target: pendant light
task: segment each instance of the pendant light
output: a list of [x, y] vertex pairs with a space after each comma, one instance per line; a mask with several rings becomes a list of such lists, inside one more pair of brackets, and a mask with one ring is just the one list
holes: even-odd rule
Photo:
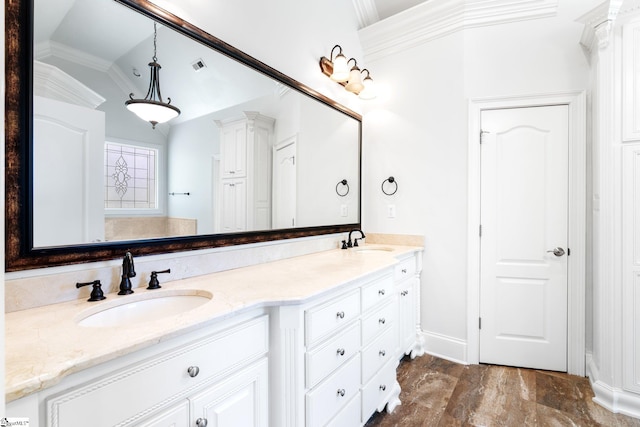
[[160, 88], [159, 73], [161, 67], [157, 60], [156, 52], [157, 50], [157, 33], [156, 24], [154, 21], [154, 52], [152, 60], [149, 64], [151, 76], [148, 91], [144, 99], [133, 99], [133, 92], [129, 95], [130, 99], [125, 102], [126, 107], [140, 118], [151, 123], [154, 130], [157, 124], [166, 122], [180, 115], [180, 110], [176, 107], [170, 104], [172, 98], [167, 98], [168, 102], [163, 102]]

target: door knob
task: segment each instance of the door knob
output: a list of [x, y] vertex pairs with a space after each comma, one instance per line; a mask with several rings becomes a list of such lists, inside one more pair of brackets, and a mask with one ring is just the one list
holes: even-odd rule
[[547, 251], [547, 253], [552, 253], [556, 256], [559, 257], [564, 255], [565, 253], [564, 249], [560, 247], [557, 247], [552, 250]]

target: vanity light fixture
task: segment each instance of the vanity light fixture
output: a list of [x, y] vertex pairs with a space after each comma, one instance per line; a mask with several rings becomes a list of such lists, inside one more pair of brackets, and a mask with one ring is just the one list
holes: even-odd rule
[[[331, 51], [330, 55], [330, 59], [324, 56], [320, 58], [320, 67], [322, 72], [333, 80], [344, 86], [346, 90], [357, 95], [362, 99], [367, 100], [375, 98], [376, 96], [373, 80], [370, 76], [370, 72], [366, 69], [360, 70], [355, 59], [351, 58], [347, 61], [343, 53], [340, 45], [335, 45]], [[339, 50], [338, 55], [334, 58], [333, 54], [337, 47]], [[362, 76], [366, 70], [366, 75], [363, 81]], [[349, 69], [349, 65], [353, 60], [353, 66]]]
[[176, 107], [170, 104], [172, 98], [167, 98], [168, 102], [163, 102], [160, 89], [159, 72], [161, 67], [157, 60], [156, 52], [157, 48], [157, 33], [156, 24], [154, 21], [154, 52], [152, 60], [149, 64], [151, 75], [148, 91], [144, 99], [133, 99], [133, 92], [129, 95], [130, 99], [125, 102], [125, 106], [143, 120], [150, 122], [154, 130], [157, 124], [166, 122], [180, 115], [180, 110]]

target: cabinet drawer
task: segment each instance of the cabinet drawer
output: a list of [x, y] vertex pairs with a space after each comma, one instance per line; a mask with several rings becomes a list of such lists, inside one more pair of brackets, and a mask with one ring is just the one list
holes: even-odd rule
[[362, 423], [366, 422], [375, 411], [379, 411], [383, 409], [385, 405], [388, 401], [396, 386], [396, 369], [397, 363], [395, 360], [391, 360], [375, 375], [373, 379], [362, 388]]
[[395, 323], [396, 317], [396, 306], [391, 299], [384, 304], [384, 305], [368, 314], [362, 320], [362, 343], [365, 347], [377, 335], [389, 327], [393, 323]]
[[362, 289], [362, 311], [364, 312], [379, 302], [391, 299], [393, 292], [393, 277], [389, 274], [361, 287]]
[[324, 425], [332, 418], [353, 398], [359, 393], [360, 381], [360, 357], [358, 353], [332, 375], [306, 395], [306, 405], [307, 409], [306, 418], [306, 426], [311, 427]]
[[395, 266], [394, 273], [394, 279], [396, 282], [401, 281], [414, 275], [416, 271], [416, 260], [414, 256], [410, 257], [401, 261]]
[[395, 333], [395, 329], [389, 328], [373, 342], [362, 350], [362, 376], [363, 382], [367, 382], [382, 366], [393, 357], [396, 352], [397, 340]]
[[[83, 427], [89, 425], [96, 427], [138, 422], [152, 411], [157, 409], [158, 402], [168, 403], [182, 397], [212, 377], [228, 373], [265, 354], [268, 350], [268, 316], [263, 316], [235, 326], [204, 339], [144, 361], [87, 384], [51, 398], [47, 400], [47, 418], [57, 425], [68, 427]], [[111, 402], [114, 396], [129, 396], [125, 399], [119, 399], [117, 407], [110, 405], [96, 405], [95, 402]], [[199, 372], [192, 378], [188, 372], [189, 367], [197, 367]]]
[[349, 402], [345, 407], [345, 408], [340, 411], [338, 415], [327, 424], [326, 427], [347, 427], [358, 426], [362, 423], [360, 422], [361, 416], [361, 394], [357, 393], [356, 397]]
[[309, 389], [329, 374], [358, 352], [360, 340], [360, 322], [354, 322], [349, 328], [313, 351], [306, 354], [306, 385]]
[[360, 313], [360, 305], [359, 290], [357, 289], [333, 299], [326, 303], [312, 308], [306, 311], [305, 316], [305, 332], [307, 346], [311, 347], [316, 341], [337, 329], [348, 325], [350, 321], [358, 317]]

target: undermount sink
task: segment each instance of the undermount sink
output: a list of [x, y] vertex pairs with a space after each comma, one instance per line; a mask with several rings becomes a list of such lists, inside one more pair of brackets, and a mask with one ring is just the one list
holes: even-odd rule
[[199, 290], [169, 290], [167, 291], [155, 291], [125, 296], [121, 299], [108, 301], [84, 311], [77, 317], [76, 322], [79, 326], [94, 327], [110, 327], [131, 325], [140, 322], [152, 322], [160, 318], [180, 314], [196, 308], [210, 301], [213, 296], [210, 292]]
[[355, 252], [362, 253], [374, 253], [385, 252], [389, 252], [393, 251], [393, 248], [387, 247], [361, 247], [354, 249]]

